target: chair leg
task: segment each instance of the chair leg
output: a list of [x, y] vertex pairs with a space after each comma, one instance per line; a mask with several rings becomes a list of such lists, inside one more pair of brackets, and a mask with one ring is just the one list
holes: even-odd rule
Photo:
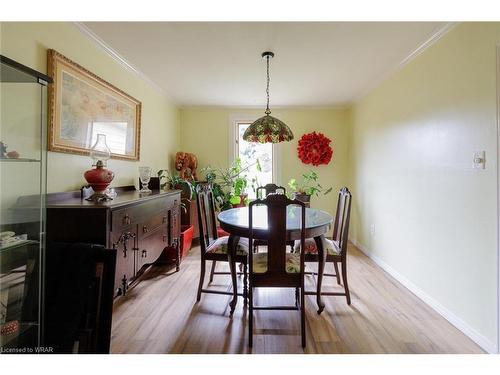
[[300, 303], [301, 323], [301, 343], [303, 348], [307, 347], [306, 346], [306, 340], [305, 319], [305, 306], [304, 291], [304, 287], [301, 288], [300, 299], [301, 299]]
[[248, 331], [249, 336], [248, 341], [249, 339], [249, 347], [253, 347], [253, 289], [251, 285], [250, 285], [248, 293], [249, 293], [249, 314], [248, 321], [249, 333]]
[[333, 262], [334, 267], [335, 271], [336, 278], [337, 280], [337, 284], [340, 285], [341, 285], [340, 276], [339, 270], [337, 262]]
[[197, 294], [197, 302], [199, 302], [201, 298], [202, 289], [205, 276], [205, 269], [206, 267], [205, 260], [202, 256], [201, 260], [201, 264], [200, 277], [198, 289]]
[[350, 305], [351, 303], [349, 288], [348, 289], [347, 274], [346, 261], [344, 258], [344, 261], [340, 262], [343, 264], [341, 265], [342, 271], [342, 276], [344, 287], [345, 292], [346, 294], [347, 304]]
[[248, 287], [247, 283], [248, 277], [248, 268], [246, 263], [244, 263], [244, 267], [243, 286], [243, 296], [244, 306], [247, 306], [248, 292]]
[[216, 260], [212, 261], [212, 263], [210, 275], [209, 281], [210, 283], [213, 282], [214, 274], [216, 266], [216, 261], [214, 261]]

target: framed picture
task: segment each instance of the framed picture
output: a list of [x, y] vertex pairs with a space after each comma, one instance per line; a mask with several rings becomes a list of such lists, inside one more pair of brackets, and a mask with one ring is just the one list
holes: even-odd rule
[[140, 133], [141, 103], [137, 100], [54, 50], [48, 50], [48, 72], [55, 82], [49, 86], [49, 136], [48, 149], [52, 151], [88, 155], [90, 150], [96, 141], [98, 134], [105, 134], [107, 144], [111, 151], [111, 157], [116, 159], [139, 160], [140, 146]]

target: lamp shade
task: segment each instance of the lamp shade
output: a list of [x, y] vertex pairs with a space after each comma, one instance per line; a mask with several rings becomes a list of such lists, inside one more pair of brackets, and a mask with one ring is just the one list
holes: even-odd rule
[[291, 141], [294, 137], [292, 132], [288, 126], [280, 120], [268, 114], [258, 119], [249, 126], [244, 133], [243, 138], [244, 140], [249, 142], [270, 143], [277, 143], [285, 141]]

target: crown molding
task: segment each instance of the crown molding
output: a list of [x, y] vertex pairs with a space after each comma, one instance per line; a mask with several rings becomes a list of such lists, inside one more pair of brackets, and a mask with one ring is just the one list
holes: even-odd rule
[[354, 104], [362, 99], [382, 83], [399, 71], [413, 60], [419, 55], [429, 48], [442, 38], [445, 35], [457, 26], [460, 22], [450, 22], [438, 30], [429, 38], [415, 49], [390, 71], [383, 75], [378, 79], [369, 84], [361, 94], [357, 95], [351, 99], [350, 103]]
[[167, 99], [175, 104], [177, 104], [173, 98], [161, 87], [145, 74], [129, 62], [90, 29], [85, 25], [81, 22], [72, 22], [73, 25], [84, 35], [94, 43], [97, 47], [103, 51], [115, 61], [127, 70], [131, 72], [135, 75], [140, 79], [146, 83], [156, 91]]

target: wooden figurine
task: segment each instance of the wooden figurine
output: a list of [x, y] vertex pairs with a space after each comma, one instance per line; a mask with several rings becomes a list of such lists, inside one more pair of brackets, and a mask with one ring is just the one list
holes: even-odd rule
[[198, 162], [197, 163], [197, 158], [194, 154], [182, 152], [177, 152], [175, 158], [175, 168], [179, 173], [180, 178], [187, 180], [192, 180], [196, 181], [198, 179], [196, 171]]

